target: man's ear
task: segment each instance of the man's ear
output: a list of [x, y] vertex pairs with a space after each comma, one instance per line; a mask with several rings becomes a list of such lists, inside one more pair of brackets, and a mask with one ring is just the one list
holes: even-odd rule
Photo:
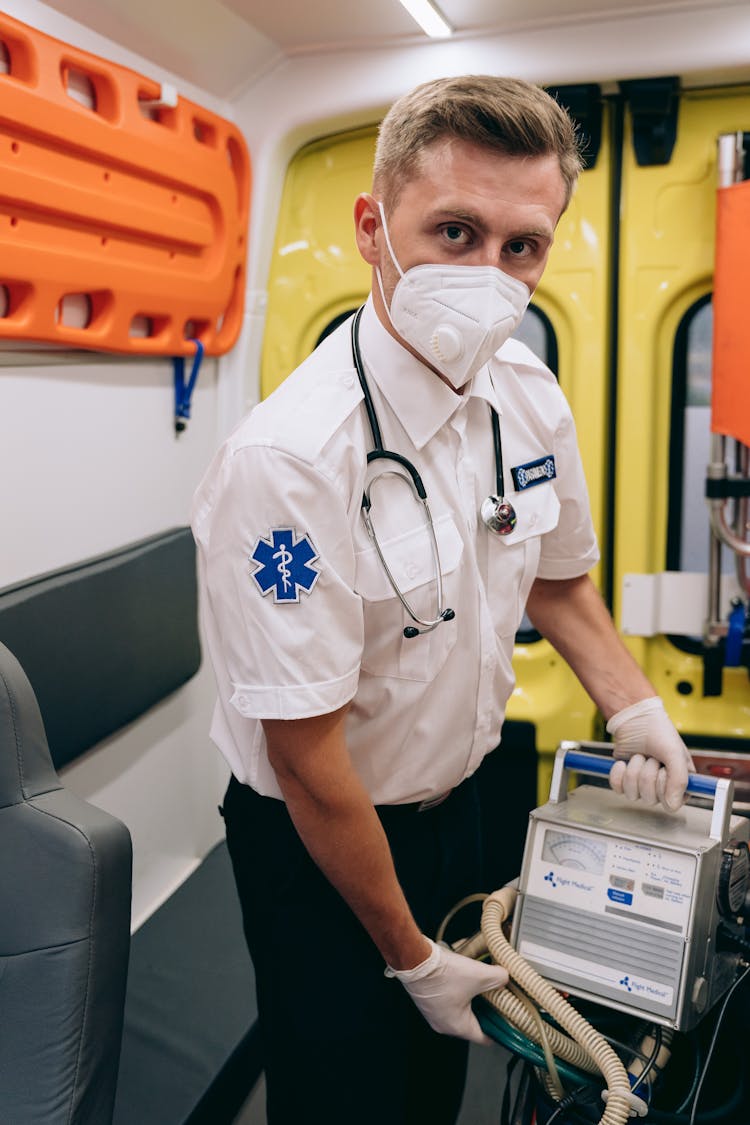
[[380, 261], [380, 254], [377, 242], [376, 235], [381, 225], [379, 210], [376, 201], [370, 193], [361, 193], [356, 199], [354, 207], [355, 235], [358, 249], [365, 262], [372, 266], [378, 265]]

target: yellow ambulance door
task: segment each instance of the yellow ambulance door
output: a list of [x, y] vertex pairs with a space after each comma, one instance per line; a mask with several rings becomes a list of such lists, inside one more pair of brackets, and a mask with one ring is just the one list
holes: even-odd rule
[[[628, 105], [624, 138], [619, 277], [619, 339], [616, 402], [613, 594], [615, 617], [631, 649], [652, 680], [689, 745], [743, 749], [750, 738], [750, 684], [746, 667], [715, 669], [703, 659], [701, 635], [706, 616], [709, 524], [703, 484], [709, 455], [711, 369], [711, 299], [717, 171], [717, 140], [720, 133], [750, 131], [750, 88], [678, 91], [676, 82], [671, 96], [650, 108], [641, 101]], [[731, 589], [733, 561], [724, 550], [725, 594]]]
[[361, 258], [355, 244], [353, 211], [356, 195], [371, 188], [376, 126], [329, 136], [304, 146], [292, 159], [285, 179], [268, 282], [267, 314], [261, 368], [261, 393], [264, 398], [313, 350], [323, 334], [366, 300], [370, 286], [370, 269]]
[[[561, 88], [557, 96], [579, 120], [586, 140], [587, 168], [582, 172], [570, 206], [560, 220], [549, 262], [519, 335], [554, 369], [573, 411], [602, 560], [591, 576], [603, 590], [607, 568], [607, 514], [609, 494], [608, 466], [610, 398], [609, 393], [612, 320], [610, 314], [612, 295], [611, 277], [613, 245], [611, 238], [612, 177], [616, 172], [616, 122], [610, 106], [596, 87]], [[507, 711], [511, 721], [532, 726], [538, 755], [538, 801], [547, 800], [554, 750], [563, 739], [591, 739], [597, 732], [595, 707], [567, 665], [548, 642], [523, 629], [518, 635], [514, 663], [518, 681]], [[544, 323], [548, 345], [546, 351], [536, 344], [531, 331], [537, 320]], [[503, 731], [504, 745], [513, 740], [513, 726]]]

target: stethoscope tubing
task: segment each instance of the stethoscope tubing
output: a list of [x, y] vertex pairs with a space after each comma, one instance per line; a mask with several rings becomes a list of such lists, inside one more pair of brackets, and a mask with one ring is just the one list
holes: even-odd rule
[[[400, 603], [408, 615], [421, 629], [407, 626], [404, 630], [405, 637], [410, 638], [421, 632], [429, 632], [445, 621], [451, 620], [455, 615], [453, 610], [444, 606], [443, 599], [442, 569], [436, 533], [423, 481], [415, 466], [403, 455], [385, 449], [380, 428], [365, 373], [359, 345], [359, 325], [364, 308], [362, 305], [353, 318], [351, 333], [353, 359], [362, 391], [374, 446], [367, 456], [368, 465], [379, 460], [391, 461], [401, 466], [408, 473], [426, 519], [437, 579], [437, 615], [433, 620], [423, 619], [416, 614], [396, 582], [377, 537], [370, 514], [371, 505], [370, 490], [372, 483], [363, 490], [362, 514], [369, 537], [374, 546], [389, 582]], [[400, 473], [390, 470], [395, 475], [401, 477]]]
[[[437, 617], [433, 620], [424, 620], [417, 616], [397, 584], [380, 546], [370, 515], [371, 503], [369, 490], [373, 482], [363, 491], [362, 514], [367, 530], [392, 588], [406, 612], [421, 629], [407, 627], [404, 631], [405, 637], [412, 637], [421, 632], [431, 631], [441, 623], [455, 618], [454, 611], [443, 607], [442, 570], [435, 528], [422, 479], [413, 463], [402, 455], [385, 449], [380, 428], [366, 376], [359, 343], [359, 327], [365, 305], [355, 312], [351, 327], [351, 341], [354, 364], [362, 391], [374, 447], [367, 455], [368, 465], [378, 460], [387, 460], [398, 464], [407, 472], [425, 514], [437, 576]], [[484, 501], [480, 514], [483, 521], [490, 531], [499, 535], [509, 534], [515, 526], [516, 518], [514, 509], [504, 498], [504, 475], [499, 417], [496, 409], [490, 405], [495, 461], [496, 493]], [[400, 473], [390, 470], [392, 474], [401, 477]], [[386, 475], [387, 469], [378, 476]]]
[[[443, 602], [442, 571], [434, 526], [429, 506], [425, 497], [420, 499], [428, 527], [437, 580], [437, 601], [439, 613], [435, 620], [424, 620], [417, 615], [398, 586], [382, 550], [371, 521], [369, 493], [365, 491], [363, 499], [362, 510], [363, 517], [368, 533], [392, 588], [401, 604], [409, 616], [426, 631], [430, 631], [445, 620], [450, 620], [454, 613], [450, 610], [440, 610]], [[392, 473], [398, 477], [402, 474]], [[447, 618], [444, 614], [451, 614]]]

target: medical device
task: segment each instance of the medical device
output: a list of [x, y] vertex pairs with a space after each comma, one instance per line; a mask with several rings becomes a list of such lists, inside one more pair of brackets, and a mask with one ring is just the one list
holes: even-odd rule
[[[399, 465], [408, 473], [408, 478], [392, 470], [386, 470], [373, 479], [363, 493], [362, 514], [368, 533], [386, 573], [389, 582], [404, 609], [415, 624], [404, 629], [404, 637], [411, 638], [435, 628], [442, 622], [452, 620], [455, 616], [454, 610], [443, 606], [442, 572], [436, 535], [424, 485], [413, 463], [400, 454], [385, 449], [377, 417], [364, 370], [359, 343], [359, 323], [365, 306], [361, 306], [352, 320], [351, 335], [353, 359], [363, 393], [365, 406], [373, 438], [374, 449], [367, 454], [368, 465], [377, 460], [387, 460]], [[370, 512], [372, 504], [370, 494], [372, 483], [387, 472], [411, 484], [424, 512], [436, 568], [437, 586], [437, 601], [435, 618], [426, 620], [417, 616], [397, 584], [384, 556], [373, 525]], [[497, 411], [490, 406], [496, 468], [496, 493], [485, 498], [480, 509], [480, 517], [489, 530], [498, 535], [506, 535], [512, 531], [517, 521], [515, 509], [504, 497], [504, 477], [500, 428]]]
[[675, 813], [629, 801], [605, 787], [586, 784], [567, 792], [570, 772], [607, 776], [614, 760], [585, 751], [610, 749], [601, 743], [563, 743], [556, 756], [549, 801], [531, 813], [511, 938], [515, 950], [540, 974], [561, 991], [680, 1030], [690, 1030], [730, 987], [738, 974], [739, 953], [722, 939], [722, 921], [735, 922], [744, 913], [750, 867], [748, 847], [750, 820], [732, 814], [732, 782], [692, 774], [687, 790], [691, 802]]

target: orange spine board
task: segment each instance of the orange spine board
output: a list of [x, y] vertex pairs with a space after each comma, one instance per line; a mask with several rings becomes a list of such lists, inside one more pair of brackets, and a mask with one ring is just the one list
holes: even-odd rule
[[159, 104], [161, 86], [133, 71], [67, 45], [0, 13], [0, 340], [42, 341], [62, 346], [136, 354], [191, 355], [195, 349], [189, 338], [199, 338], [208, 354], [223, 354], [237, 341], [243, 314], [251, 162], [243, 136], [232, 123], [181, 97], [173, 108]]
[[750, 447], [750, 317], [747, 306], [747, 295], [750, 288], [750, 179], [718, 190], [713, 316], [712, 431], [731, 437]]

